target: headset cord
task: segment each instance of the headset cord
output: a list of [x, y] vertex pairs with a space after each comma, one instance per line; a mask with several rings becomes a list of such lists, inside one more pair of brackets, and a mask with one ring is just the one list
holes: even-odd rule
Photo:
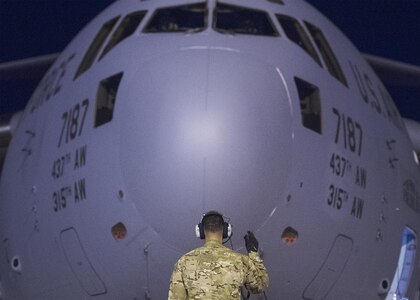
[[[250, 293], [247, 289], [247, 296], [244, 296], [243, 291], [241, 288], [241, 295], [242, 299], [245, 299], [246, 300], [250, 298]], [[265, 300], [268, 300], [265, 292], [263, 292], [263, 293]]]
[[241, 299], [242, 299], [246, 300], [250, 298], [250, 294], [249, 290], [246, 289], [247, 293], [246, 297], [243, 292], [243, 288], [241, 288]]
[[233, 245], [231, 240], [232, 234], [226, 241], [222, 242], [223, 245], [230, 241], [232, 251], [233, 249]]

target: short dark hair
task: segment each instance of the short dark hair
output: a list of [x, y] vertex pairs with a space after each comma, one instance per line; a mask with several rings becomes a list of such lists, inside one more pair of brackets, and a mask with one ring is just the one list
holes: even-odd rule
[[202, 224], [203, 222], [204, 230], [206, 231], [215, 233], [218, 232], [223, 232], [223, 227], [224, 221], [223, 216], [217, 213], [210, 213], [203, 217]]

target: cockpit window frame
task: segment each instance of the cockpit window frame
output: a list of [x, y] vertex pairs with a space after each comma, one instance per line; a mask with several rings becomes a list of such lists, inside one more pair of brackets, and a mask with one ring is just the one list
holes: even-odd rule
[[[243, 35], [248, 35], [264, 37], [279, 37], [280, 35], [270, 15], [267, 11], [253, 8], [236, 5], [227, 3], [217, 2], [217, 3], [213, 10], [213, 17], [212, 28], [213, 30], [222, 34], [227, 34], [234, 35], [238, 34]], [[227, 7], [229, 6], [233, 8], [238, 8], [238, 10], [248, 11], [253, 12], [259, 13], [265, 15], [264, 20], [267, 20], [268, 24], [271, 28], [272, 32], [271, 34], [258, 33], [252, 32], [241, 32], [233, 30], [218, 28], [217, 24], [218, 20], [217, 13], [218, 15], [218, 5]]]
[[121, 17], [120, 15], [110, 19], [104, 23], [96, 34], [79, 65], [74, 77], [73, 80], [75, 80], [84, 73], [92, 66], [95, 61], [98, 54], [111, 33]]
[[308, 30], [318, 49], [321, 54], [324, 63], [328, 70], [331, 75], [347, 87], [348, 87], [347, 80], [340, 64], [326, 37], [320, 28], [307, 21], [304, 21], [305, 26]]
[[[162, 33], [160, 34], [167, 33], [184, 33], [182, 34], [196, 33], [204, 31], [208, 28], [208, 16], [209, 12], [208, 9], [207, 2], [200, 2], [196, 3], [190, 3], [181, 5], [169, 6], [160, 8], [155, 10], [152, 15], [148, 20], [141, 33], [147, 34]], [[152, 22], [156, 20], [158, 14], [163, 12], [167, 10], [171, 10], [184, 7], [192, 6], [197, 6], [197, 10], [199, 5], [203, 5], [204, 11], [203, 26], [195, 29], [180, 30], [174, 27], [166, 30], [152, 30], [148, 29]]]
[[[107, 44], [99, 57], [98, 62], [108, 53], [115, 47], [123, 41], [133, 35], [138, 29], [147, 14], [147, 10], [140, 10], [131, 13], [125, 16], [118, 25], [112, 34]], [[132, 27], [133, 23], [136, 26]]]
[[[275, 14], [275, 17], [279, 23], [285, 34], [287, 38], [306, 52], [318, 65], [322, 67], [321, 61], [310, 38], [306, 32], [304, 28], [297, 19], [288, 15], [282, 14]], [[285, 22], [292, 22], [294, 32], [293, 33], [290, 31], [288, 26], [292, 24], [285, 24]], [[298, 40], [296, 40], [294, 36], [296, 32]]]

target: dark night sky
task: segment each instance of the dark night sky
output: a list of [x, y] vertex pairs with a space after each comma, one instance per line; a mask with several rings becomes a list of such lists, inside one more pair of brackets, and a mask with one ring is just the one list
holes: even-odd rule
[[[341, 0], [312, 0], [307, 1], [316, 7], [343, 31], [360, 51], [420, 66], [420, 0], [355, 0], [351, 1]], [[112, 0], [75, 0], [71, 1], [49, 0], [0, 0], [0, 62], [24, 58], [51, 53], [60, 52], [79, 31], [95, 16], [112, 2]], [[0, 115], [22, 109], [29, 98], [37, 82], [25, 81], [0, 81]], [[391, 93], [403, 116], [415, 119], [420, 121], [420, 89], [411, 90], [403, 89], [391, 89]]]

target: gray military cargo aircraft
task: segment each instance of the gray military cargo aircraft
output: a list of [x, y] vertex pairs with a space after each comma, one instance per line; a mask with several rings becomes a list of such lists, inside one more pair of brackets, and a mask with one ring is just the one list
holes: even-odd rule
[[[194, 228], [204, 212], [214, 209], [223, 212], [233, 226], [233, 236], [226, 245], [244, 253], [243, 235], [248, 230], [254, 231], [260, 242], [261, 253], [270, 276], [270, 286], [264, 295], [254, 295], [249, 299], [419, 299], [420, 271], [418, 244], [420, 229], [419, 123], [402, 119], [389, 94], [369, 63], [382, 73], [408, 75], [405, 84], [418, 86], [419, 68], [361, 54], [341, 32], [319, 12], [303, 1], [271, 0], [171, 0], [149, 1], [128, 0], [114, 3], [93, 20], [58, 57], [50, 56], [24, 62], [24, 69], [52, 64], [24, 110], [3, 122], [0, 133], [4, 162], [0, 184], [0, 299], [166, 299], [173, 265], [180, 256], [200, 243], [194, 236]], [[0, 65], [0, 72], [11, 72], [21, 67], [14, 63]]]

